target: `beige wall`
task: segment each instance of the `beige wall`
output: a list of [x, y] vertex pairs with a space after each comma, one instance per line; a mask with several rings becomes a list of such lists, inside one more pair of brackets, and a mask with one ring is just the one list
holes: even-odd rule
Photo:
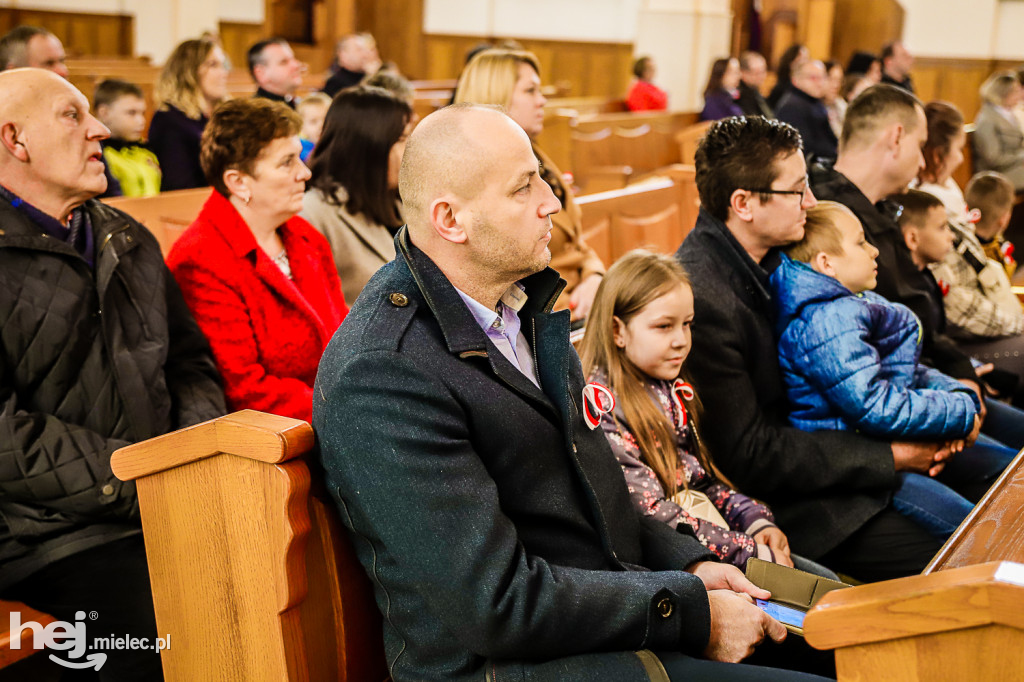
[[909, 49], [916, 55], [932, 57], [981, 59], [1024, 59], [1024, 43], [1021, 39], [1021, 33], [1024, 28], [1024, 4], [1017, 2], [1002, 2], [998, 0], [900, 0], [906, 11], [903, 37]]

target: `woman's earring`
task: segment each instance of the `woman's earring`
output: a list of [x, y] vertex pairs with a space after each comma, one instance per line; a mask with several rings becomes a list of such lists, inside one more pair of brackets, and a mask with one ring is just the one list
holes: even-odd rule
[[251, 200], [251, 195], [247, 194], [244, 199], [244, 203], [247, 207], [248, 206]]

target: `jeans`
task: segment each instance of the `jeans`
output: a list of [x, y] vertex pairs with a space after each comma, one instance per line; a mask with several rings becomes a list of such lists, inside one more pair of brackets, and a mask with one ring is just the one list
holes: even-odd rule
[[964, 497], [942, 483], [925, 475], [903, 472], [898, 475], [900, 483], [893, 497], [893, 507], [900, 513], [918, 523], [938, 538], [944, 540], [948, 538], [963, 521], [973, 508], [973, 504]]
[[982, 427], [982, 432], [974, 446], [966, 449], [949, 460], [937, 479], [970, 501], [976, 503], [1024, 446], [1024, 411], [994, 400], [986, 399], [987, 415]]

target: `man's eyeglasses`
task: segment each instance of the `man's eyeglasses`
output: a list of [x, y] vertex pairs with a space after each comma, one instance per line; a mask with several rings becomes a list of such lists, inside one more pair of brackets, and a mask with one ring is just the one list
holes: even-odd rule
[[800, 205], [804, 202], [806, 195], [810, 188], [805, 185], [803, 189], [797, 190], [780, 190], [768, 188], [769, 189], [757, 189], [749, 188], [745, 190], [753, 193], [766, 194], [791, 195], [800, 195]]

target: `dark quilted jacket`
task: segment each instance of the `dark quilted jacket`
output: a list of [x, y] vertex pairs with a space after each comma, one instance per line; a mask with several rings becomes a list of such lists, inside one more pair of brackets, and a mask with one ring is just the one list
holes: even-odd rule
[[219, 416], [225, 412], [223, 395], [208, 345], [187, 308], [152, 235], [127, 215], [91, 199], [87, 204], [96, 244], [95, 270], [67, 244], [48, 236], [5, 200], [0, 200], [0, 587], [7, 586], [58, 559], [139, 531], [138, 506], [134, 485], [118, 481], [110, 471], [110, 454], [121, 446]]

